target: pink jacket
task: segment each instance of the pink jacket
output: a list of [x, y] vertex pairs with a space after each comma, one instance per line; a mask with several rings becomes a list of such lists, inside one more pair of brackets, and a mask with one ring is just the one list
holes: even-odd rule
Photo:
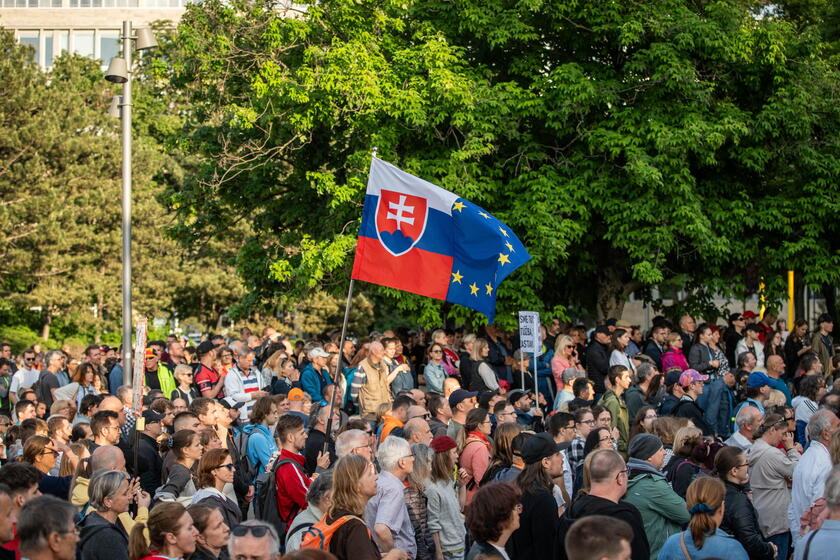
[[[470, 479], [467, 479], [468, 484], [472, 489], [467, 488], [466, 504], [470, 503], [474, 494], [478, 491], [479, 483], [489, 466], [491, 459], [490, 453], [483, 442], [474, 440], [467, 443], [461, 453], [459, 463], [460, 467], [465, 469], [470, 475]], [[470, 484], [470, 480], [475, 480], [474, 486]]]
[[667, 371], [670, 367], [679, 367], [682, 372], [689, 368], [687, 360], [681, 349], [675, 348], [671, 348], [662, 355], [662, 365], [663, 371]]

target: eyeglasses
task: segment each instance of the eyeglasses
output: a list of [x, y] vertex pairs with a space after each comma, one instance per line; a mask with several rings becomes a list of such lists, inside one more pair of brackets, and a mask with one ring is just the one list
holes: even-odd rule
[[443, 352], [440, 350], [433, 350], [429, 352], [433, 354], [439, 354]]
[[612, 439], [612, 437], [610, 436], [605, 437], [607, 438], [599, 438], [599, 442], [604, 442], [613, 440]]
[[570, 430], [574, 430], [575, 429], [575, 425], [573, 424], [565, 426], [562, 429]]
[[654, 419], [658, 418], [658, 415], [656, 414], [652, 414], [654, 415], [645, 415], [644, 419]]
[[618, 478], [622, 475], [624, 475], [628, 477], [629, 479], [630, 470], [631, 469], [627, 468], [626, 469], [619, 471], [616, 475], [615, 479], [618, 480]]
[[257, 538], [263, 538], [269, 531], [273, 531], [270, 527], [259, 525], [255, 526], [239, 524], [230, 531], [235, 537], [242, 537], [250, 533]]
[[580, 422], [581, 424], [594, 425], [596, 421], [594, 419], [590, 419], [588, 420], [583, 420]]
[[415, 455], [414, 454], [410, 454], [399, 458], [402, 459], [414, 459], [415, 457]]
[[218, 466], [214, 468], [225, 468], [232, 472], [235, 468], [235, 465], [231, 463], [229, 463], [227, 464], [220, 465]]
[[25, 357], [24, 360], [26, 362], [35, 362], [36, 360], [36, 358], [34, 357]]
[[417, 418], [421, 418], [427, 420], [431, 418], [431, 414], [430, 413], [426, 413], [426, 414], [415, 416], [414, 416], [408, 419], [411, 420]]
[[735, 468], [739, 468], [748, 467], [749, 465], [749, 463], [744, 463], [736, 466]]
[[78, 526], [74, 526], [74, 528], [70, 530], [57, 532], [59, 535], [63, 535], [74, 534], [78, 537], [80, 534], [80, 529]]
[[57, 456], [59, 453], [58, 451], [51, 449], [44, 449], [41, 453], [41, 455], [46, 455], [50, 454], [55, 455]]

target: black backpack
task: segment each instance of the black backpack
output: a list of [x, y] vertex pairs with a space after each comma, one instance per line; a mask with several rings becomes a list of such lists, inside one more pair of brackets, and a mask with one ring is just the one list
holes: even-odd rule
[[299, 470], [302, 476], [306, 476], [298, 463], [290, 459], [277, 459], [270, 471], [257, 476], [255, 495], [253, 503], [255, 517], [274, 526], [280, 539], [281, 543], [285, 544], [285, 536], [289, 524], [298, 512], [293, 508], [288, 519], [282, 519], [279, 513], [276, 492], [276, 473], [281, 466], [288, 464]]
[[254, 481], [257, 477], [256, 467], [252, 464], [248, 457], [247, 448], [251, 433], [246, 433], [244, 429], [240, 429], [234, 434], [233, 441], [240, 455], [237, 467], [237, 471], [249, 481]]

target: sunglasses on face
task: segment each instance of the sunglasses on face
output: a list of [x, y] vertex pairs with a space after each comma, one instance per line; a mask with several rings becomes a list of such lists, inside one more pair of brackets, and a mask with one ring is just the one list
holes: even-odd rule
[[219, 466], [215, 468], [225, 468], [232, 472], [235, 468], [235, 465], [231, 463], [229, 463], [227, 464], [219, 465]]
[[238, 525], [231, 530], [231, 533], [236, 537], [241, 537], [245, 536], [250, 533], [257, 538], [261, 538], [265, 536], [270, 530], [270, 528], [265, 526], [258, 526]]

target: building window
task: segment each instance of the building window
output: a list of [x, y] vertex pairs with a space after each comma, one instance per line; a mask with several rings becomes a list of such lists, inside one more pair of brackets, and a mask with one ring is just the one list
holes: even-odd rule
[[40, 55], [41, 51], [40, 46], [40, 31], [19, 31], [18, 36], [19, 40], [22, 45], [28, 45], [34, 48], [33, 61], [40, 64]]
[[54, 39], [52, 31], [47, 31], [44, 35], [44, 66], [48, 68], [52, 67], [53, 63], [54, 53]]
[[119, 48], [120, 44], [119, 39], [119, 32], [115, 31], [99, 31], [99, 57], [102, 61], [104, 67], [106, 68], [112, 58], [118, 56]]
[[95, 50], [94, 31], [76, 31], [73, 36], [74, 42], [72, 49], [74, 52], [82, 56], [87, 56], [93, 58], [95, 55]]

